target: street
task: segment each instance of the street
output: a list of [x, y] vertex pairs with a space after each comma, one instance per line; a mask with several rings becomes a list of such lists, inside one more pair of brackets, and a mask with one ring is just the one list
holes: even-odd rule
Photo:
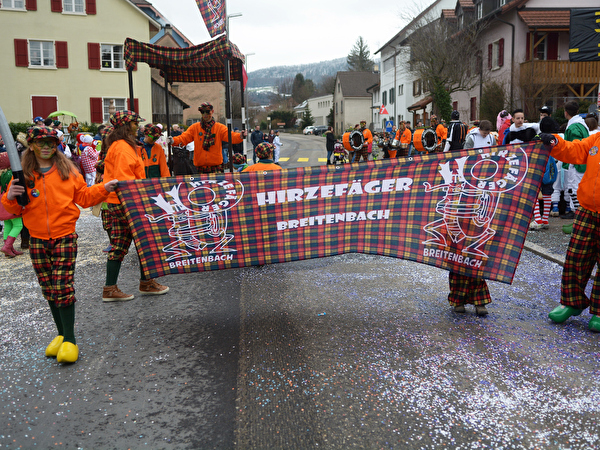
[[[557, 326], [548, 319], [548, 312], [559, 303], [562, 267], [556, 262], [564, 258], [569, 238], [560, 231], [565, 221], [552, 217], [550, 230], [530, 232], [512, 285], [488, 282], [493, 300], [488, 317], [477, 317], [469, 306], [466, 314], [455, 314], [448, 304], [448, 272], [404, 260], [357, 254], [240, 269], [163, 277], [159, 281], [171, 288], [165, 296], [138, 295], [139, 268], [134, 246], [124, 261], [118, 283], [122, 291], [137, 294], [132, 302], [102, 303], [108, 237], [99, 219], [85, 209], [78, 223], [79, 245], [76, 274], [76, 334], [81, 355], [74, 365], [62, 365], [44, 355], [45, 346], [57, 335], [48, 306], [44, 301], [27, 253], [13, 259], [1, 258], [0, 331], [0, 448], [171, 449], [310, 449], [314, 448], [483, 449], [589, 449], [600, 448], [600, 404], [598, 335], [587, 330], [588, 311]], [[281, 134], [283, 168], [324, 164], [326, 155], [323, 137]]]

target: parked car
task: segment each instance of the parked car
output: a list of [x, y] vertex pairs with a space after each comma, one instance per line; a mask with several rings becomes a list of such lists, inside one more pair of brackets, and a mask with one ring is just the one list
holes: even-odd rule
[[308, 126], [303, 129], [303, 134], [305, 135], [312, 134], [312, 132], [315, 127], [313, 126]]
[[317, 126], [313, 128], [312, 133], [313, 134], [319, 136], [320, 136], [327, 131], [328, 127], [329, 126]]

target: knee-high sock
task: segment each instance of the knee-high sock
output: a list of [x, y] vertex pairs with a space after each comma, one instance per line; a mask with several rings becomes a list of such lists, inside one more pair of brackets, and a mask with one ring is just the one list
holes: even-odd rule
[[115, 260], [107, 260], [106, 286], [116, 285], [117, 283], [121, 265], [121, 261]]
[[551, 195], [543, 195], [543, 214], [542, 221], [544, 222], [548, 222], [550, 212], [552, 203], [551, 199]]
[[64, 336], [64, 330], [59, 310], [59, 309], [61, 309], [56, 306], [54, 301], [48, 301], [49, 306], [55, 323], [57, 328], [58, 334], [58, 335], [63, 336]]
[[76, 344], [76, 341], [74, 333], [75, 313], [75, 305], [74, 303], [68, 306], [59, 308], [58, 307], [59, 311], [61, 320], [63, 327], [64, 335], [64, 341], [69, 342]]
[[535, 200], [534, 209], [534, 221], [540, 223], [541, 223], [541, 216], [539, 203], [539, 199], [537, 199]]

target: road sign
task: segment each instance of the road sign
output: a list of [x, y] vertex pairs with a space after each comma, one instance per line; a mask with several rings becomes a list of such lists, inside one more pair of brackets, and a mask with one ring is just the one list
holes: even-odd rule
[[390, 121], [386, 121], [385, 126], [386, 131], [388, 132], [392, 131], [393, 123], [393, 121], [389, 120]]

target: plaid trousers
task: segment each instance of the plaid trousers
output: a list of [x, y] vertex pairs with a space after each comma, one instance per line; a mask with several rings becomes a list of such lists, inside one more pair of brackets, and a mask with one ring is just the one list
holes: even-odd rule
[[[600, 315], [600, 213], [591, 211], [581, 207], [576, 212], [573, 224], [573, 230], [569, 244], [562, 276], [561, 289], [561, 304], [581, 309], [590, 308], [590, 314]], [[590, 279], [595, 265], [599, 267], [596, 274], [590, 298], [586, 296], [585, 289]]]
[[108, 254], [108, 259], [122, 261], [127, 254], [131, 243], [133, 239], [132, 231], [127, 220], [124, 206], [121, 204], [116, 204], [108, 203], [108, 209], [109, 213], [112, 218], [111, 238], [110, 239], [112, 248]]
[[492, 301], [485, 279], [479, 278], [475, 278], [453, 272], [449, 272], [449, 280], [450, 292], [448, 296], [448, 300], [451, 306], [456, 306], [468, 304], [472, 304], [476, 306], [486, 305]]
[[44, 298], [48, 301], [53, 301], [57, 307], [64, 307], [75, 303], [74, 274], [77, 255], [77, 234], [75, 233], [60, 238], [47, 240], [31, 237], [30, 244], [30, 255], [33, 267], [41, 287]]

